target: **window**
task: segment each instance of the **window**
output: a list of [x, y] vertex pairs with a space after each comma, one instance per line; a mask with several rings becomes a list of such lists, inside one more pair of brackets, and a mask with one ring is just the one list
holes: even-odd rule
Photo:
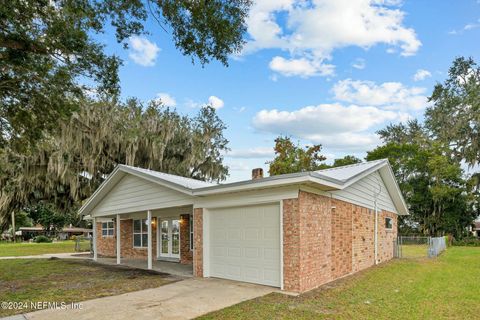
[[114, 234], [114, 222], [112, 221], [108, 221], [110, 222], [102, 222], [102, 237], [112, 237]]
[[133, 221], [133, 245], [134, 247], [145, 248], [148, 246], [148, 234], [147, 223], [147, 219], [136, 219], [134, 220]]
[[190, 250], [192, 250], [194, 249], [194, 245], [193, 228], [193, 214], [192, 214], [190, 215], [189, 216], [189, 226], [190, 232], [189, 236]]
[[393, 222], [392, 218], [386, 217], [385, 220], [385, 228], [389, 230], [391, 230], [393, 227]]

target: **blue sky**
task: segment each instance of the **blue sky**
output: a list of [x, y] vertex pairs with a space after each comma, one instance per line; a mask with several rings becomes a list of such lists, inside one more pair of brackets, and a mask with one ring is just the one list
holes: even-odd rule
[[434, 84], [445, 80], [450, 64], [456, 56], [471, 56], [479, 61], [480, 1], [474, 0], [443, 1], [383, 0], [321, 0], [308, 2], [289, 0], [259, 0], [252, 7], [248, 20], [247, 44], [241, 54], [230, 59], [228, 68], [216, 62], [203, 66], [191, 63], [191, 58], [183, 56], [174, 46], [169, 33], [164, 31], [153, 21], [148, 21], [147, 28], [151, 34], [130, 39], [130, 49], [124, 50], [111, 35], [103, 35], [108, 50], [125, 60], [120, 72], [122, 95], [126, 97], [134, 96], [146, 101], [160, 97], [164, 103], [173, 106], [181, 113], [194, 115], [202, 105], [211, 102], [228, 126], [226, 133], [232, 150], [224, 160], [230, 168], [229, 181], [248, 179], [252, 168], [263, 167], [267, 171], [266, 161], [273, 158], [273, 141], [279, 134], [290, 135], [304, 145], [320, 143], [324, 146], [323, 151], [329, 160], [349, 154], [363, 158], [367, 152], [380, 143], [374, 131], [391, 123], [413, 118], [421, 118]]

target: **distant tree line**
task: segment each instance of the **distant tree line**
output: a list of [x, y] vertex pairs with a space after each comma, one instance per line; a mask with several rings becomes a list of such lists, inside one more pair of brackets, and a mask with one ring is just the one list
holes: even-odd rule
[[[438, 83], [429, 99], [432, 105], [426, 109], [424, 125], [416, 120], [398, 124], [392, 124], [377, 132], [383, 144], [367, 152], [366, 161], [388, 158], [393, 170], [410, 210], [410, 216], [400, 216], [399, 223], [400, 234], [442, 235], [451, 234], [458, 238], [468, 235], [466, 229], [480, 214], [480, 174], [478, 170], [480, 162], [480, 68], [473, 59], [460, 57], [454, 60], [445, 83]], [[289, 137], [278, 137], [275, 141], [275, 158], [268, 163], [270, 175], [315, 170], [361, 162], [361, 160], [353, 156], [346, 156], [340, 159], [335, 159], [332, 165], [325, 164], [326, 157], [321, 154], [322, 144], [302, 148], [299, 144], [294, 144]]]

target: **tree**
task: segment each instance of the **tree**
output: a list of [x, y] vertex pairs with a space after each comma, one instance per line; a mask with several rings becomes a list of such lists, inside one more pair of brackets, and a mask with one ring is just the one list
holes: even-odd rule
[[66, 216], [57, 212], [48, 205], [41, 204], [36, 206], [30, 211], [30, 215], [35, 222], [35, 223], [40, 224], [50, 237], [58, 231], [62, 229], [66, 224]]
[[321, 163], [327, 158], [321, 154], [321, 145], [306, 146], [304, 149], [299, 144], [295, 145], [289, 137], [280, 136], [275, 139], [275, 145], [274, 149], [275, 153], [275, 159], [266, 163], [269, 164], [269, 172], [270, 176], [289, 173], [293, 173], [318, 170], [324, 168], [326, 165]]
[[223, 163], [223, 153], [228, 150], [228, 142], [223, 135], [225, 126], [212, 107], [202, 108], [196, 117], [183, 116], [153, 100], [146, 106], [133, 98], [124, 103], [107, 100], [98, 101], [84, 100], [81, 109], [73, 114], [69, 121], [58, 121], [58, 133], [47, 135], [37, 146], [37, 152], [27, 154], [19, 153], [12, 149], [4, 149], [0, 156], [2, 174], [0, 174], [0, 220], [0, 225], [5, 225], [12, 210], [18, 211], [39, 205], [46, 206], [54, 212], [66, 215], [73, 215], [84, 199], [88, 198], [117, 164], [125, 164], [193, 178], [201, 180], [216, 181], [225, 180], [229, 170]]
[[452, 66], [449, 71], [448, 79], [442, 84], [437, 84], [430, 98], [433, 105], [426, 110], [426, 125], [432, 132], [435, 138], [447, 144], [458, 159], [462, 159], [469, 165], [474, 166], [480, 164], [480, 66], [477, 65], [472, 58], [459, 57], [455, 59]]
[[363, 162], [362, 161], [362, 160], [352, 155], [348, 155], [341, 158], [334, 159], [334, 163], [333, 163], [332, 167], [338, 167], [342, 166], [355, 164]]
[[[143, 1], [133, 0], [54, 0], [50, 1], [12, 0], [0, 7], [0, 148], [9, 142], [11, 147], [23, 150], [30, 145], [36, 143], [45, 130], [55, 130], [57, 118], [67, 119], [78, 107], [86, 91], [93, 89], [108, 96], [117, 95], [119, 90], [118, 68], [122, 61], [116, 56], [105, 53], [104, 44], [99, 41], [99, 35], [106, 32], [109, 23], [115, 33], [117, 41], [128, 47], [128, 37], [145, 33], [144, 24], [148, 17], [156, 19], [160, 27], [171, 34], [176, 47], [184, 54], [192, 57], [192, 61], [198, 60], [202, 65], [215, 59], [226, 65], [228, 56], [241, 50], [244, 43], [243, 36], [246, 29], [245, 21], [251, 2], [247, 0], [217, 0], [201, 1], [149, 0]], [[81, 84], [93, 82], [93, 88]]]
[[427, 130], [414, 121], [406, 124], [392, 125], [382, 131], [381, 135], [385, 144], [367, 153], [367, 161], [388, 158], [391, 164], [395, 175], [404, 196], [409, 206], [410, 216], [400, 216], [400, 233], [405, 234], [415, 228], [417, 233], [434, 236], [449, 233], [460, 236], [475, 217], [475, 198], [468, 180], [464, 178], [464, 174], [458, 161], [450, 156], [449, 149], [440, 143], [429, 139]]

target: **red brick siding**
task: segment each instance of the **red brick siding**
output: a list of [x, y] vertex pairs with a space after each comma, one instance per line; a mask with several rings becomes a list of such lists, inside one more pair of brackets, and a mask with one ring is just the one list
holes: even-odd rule
[[299, 192], [299, 207], [301, 223], [300, 237], [301, 249], [301, 264], [300, 273], [302, 276], [300, 280], [300, 291], [304, 291], [316, 287], [320, 283], [328, 282], [331, 278], [331, 272], [332, 264], [331, 253], [332, 239], [331, 216], [330, 211], [331, 205], [330, 198], [314, 194], [303, 192]]
[[193, 253], [190, 249], [190, 214], [180, 215], [180, 263], [185, 264], [192, 264], [193, 260]]
[[203, 277], [203, 208], [195, 208], [194, 211], [194, 241], [193, 264], [193, 269], [194, 276], [199, 277]]
[[[393, 213], [383, 210], [379, 215], [378, 227], [379, 231], [378, 238], [378, 259], [380, 263], [387, 261], [393, 258], [393, 254], [394, 248], [393, 249], [394, 241], [397, 237], [397, 215]], [[392, 230], [387, 230], [385, 227], [385, 220], [386, 216], [392, 218], [393, 226]]]
[[331, 270], [331, 278], [337, 278], [343, 276], [352, 272], [352, 217], [353, 205], [349, 203], [332, 199], [332, 206], [336, 207], [332, 211], [331, 226], [332, 230], [331, 255], [332, 259]]
[[116, 229], [114, 225], [114, 236], [102, 236], [102, 223], [100, 222], [96, 224], [97, 251], [98, 255], [105, 256], [115, 256], [116, 248], [116, 240], [115, 231]]
[[297, 276], [300, 272], [301, 259], [300, 254], [300, 213], [298, 209], [299, 199], [287, 199], [283, 201], [283, 259], [284, 263], [283, 270], [283, 281], [285, 290], [293, 291], [300, 288], [300, 277]]
[[[148, 255], [147, 248], [133, 248], [133, 222], [132, 218], [127, 220], [121, 220], [121, 225], [120, 229], [121, 235], [121, 258], [141, 258], [146, 260]], [[101, 223], [97, 223], [97, 246], [98, 254], [102, 256], [115, 257], [116, 255], [116, 222], [114, 222], [114, 237], [101, 237]], [[188, 215], [186, 215], [186, 221], [180, 225], [180, 239], [181, 247], [180, 249], [181, 263], [192, 263], [192, 253], [189, 247], [189, 225]], [[152, 226], [152, 257], [155, 259], [157, 255], [157, 243], [156, 230], [158, 223], [157, 218], [153, 217], [154, 224]]]
[[374, 265], [374, 229], [375, 215], [373, 210], [354, 205], [353, 208], [353, 243], [352, 241], [353, 249], [353, 271], [355, 272]]
[[[300, 191], [298, 199], [287, 199], [283, 201], [284, 237], [284, 290], [302, 292], [314, 288], [343, 276], [374, 265], [374, 232], [375, 214], [372, 210], [339, 200], [311, 193]], [[378, 257], [380, 263], [393, 258], [393, 242], [397, 235], [397, 215], [383, 210], [379, 215], [378, 228]], [[391, 231], [385, 230], [385, 215], [393, 218], [393, 227]]]

